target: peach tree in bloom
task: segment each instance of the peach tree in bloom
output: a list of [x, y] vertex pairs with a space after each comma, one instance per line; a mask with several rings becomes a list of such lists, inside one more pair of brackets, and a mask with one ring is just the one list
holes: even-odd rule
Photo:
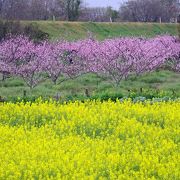
[[175, 71], [180, 72], [180, 44], [177, 38], [166, 35], [148, 39], [146, 38], [132, 38], [128, 37], [124, 38], [107, 39], [100, 42], [96, 40], [88, 39], [72, 42], [63, 41], [51, 42], [45, 41], [37, 44], [33, 42], [27, 37], [21, 36], [15, 37], [11, 37], [0, 42], [0, 72], [3, 76], [7, 75], [16, 76], [23, 78], [27, 85], [32, 89], [47, 78], [51, 79], [55, 85], [63, 76], [63, 80], [72, 79], [86, 73], [95, 73], [103, 78], [105, 77], [110, 80], [113, 84], [118, 86], [122, 80], [127, 78], [132, 75], [139, 75], [154, 71], [160, 68], [169, 67]]

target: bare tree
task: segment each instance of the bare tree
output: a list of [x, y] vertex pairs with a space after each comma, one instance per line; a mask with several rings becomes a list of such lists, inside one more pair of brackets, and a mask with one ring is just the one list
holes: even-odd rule
[[0, 12], [1, 12], [0, 14], [2, 18], [9, 19], [27, 19], [27, 14], [28, 4], [26, 0], [1, 0], [0, 3]]
[[0, 0], [0, 17], [2, 15], [2, 11], [4, 4], [5, 0]]
[[132, 21], [149, 22], [155, 22], [159, 21], [160, 17], [163, 22], [169, 22], [171, 18], [176, 17], [177, 17], [178, 9], [177, 4], [177, 0], [130, 0], [125, 3], [124, 3], [120, 9], [120, 15], [122, 20]]
[[81, 9], [81, 12], [79, 18], [80, 21], [84, 21], [101, 22], [106, 22], [113, 21], [111, 22], [115, 21], [115, 20], [118, 16], [118, 12], [112, 9], [112, 7], [102, 8], [104, 7], [97, 7], [93, 8], [87, 7], [85, 7]]
[[9, 19], [13, 20], [14, 19], [18, 20], [23, 19], [39, 19], [46, 20], [52, 18], [53, 15], [57, 15], [59, 13], [60, 15], [60, 7], [58, 1], [59, 0], [0, 0], [0, 17], [5, 19]]

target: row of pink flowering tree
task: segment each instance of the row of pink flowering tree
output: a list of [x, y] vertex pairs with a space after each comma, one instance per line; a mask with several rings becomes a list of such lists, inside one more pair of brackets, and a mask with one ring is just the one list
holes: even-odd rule
[[160, 36], [153, 38], [123, 38], [109, 39], [102, 41], [97, 41], [93, 39], [87, 39], [74, 42], [61, 41], [51, 42], [46, 41], [38, 44], [23, 36], [16, 37], [11, 37], [0, 42], [0, 73], [4, 76], [8, 75], [13, 76], [17, 76], [23, 78], [27, 85], [32, 89], [47, 78], [51, 79], [54, 84], [60, 81], [61, 77], [65, 80], [72, 78], [74, 78], [87, 73], [95, 73], [99, 76], [108, 78], [115, 85], [119, 85], [122, 80], [126, 79], [130, 76], [135, 75], [139, 76], [145, 73], [154, 71], [160, 68], [168, 67], [175, 71], [180, 72], [180, 44], [176, 37], [168, 36]]

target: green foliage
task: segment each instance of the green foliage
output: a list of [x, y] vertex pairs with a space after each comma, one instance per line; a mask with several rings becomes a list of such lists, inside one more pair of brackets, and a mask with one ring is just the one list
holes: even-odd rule
[[169, 91], [150, 89], [146, 89], [140, 88], [142, 89], [137, 90], [139, 89], [135, 89], [131, 91], [130, 90], [128, 97], [132, 98], [133, 99], [137, 97], [144, 97], [146, 99], [161, 98], [166, 97], [173, 98], [180, 97], [179, 93], [178, 95], [174, 90], [167, 90]]
[[106, 101], [110, 99], [113, 101], [117, 101], [115, 100], [123, 98], [124, 95], [122, 93], [118, 92], [114, 93], [108, 92], [104, 92], [97, 94], [91, 97], [91, 99], [93, 99], [97, 100], [98, 99], [102, 101]]
[[118, 11], [112, 9], [111, 5], [110, 7], [107, 8], [107, 12], [108, 18], [109, 16], [114, 23], [115, 20], [118, 16]]

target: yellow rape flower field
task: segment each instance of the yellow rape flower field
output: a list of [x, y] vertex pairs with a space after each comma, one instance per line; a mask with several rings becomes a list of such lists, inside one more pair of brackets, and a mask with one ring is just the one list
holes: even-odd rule
[[180, 101], [164, 102], [159, 102], [153, 103], [149, 102], [141, 103], [143, 102], [134, 103], [130, 100], [113, 102], [87, 101], [84, 103], [78, 102], [61, 104], [53, 101], [47, 102], [42, 102], [40, 100], [34, 103], [19, 103], [15, 104], [11, 103], [0, 103], [0, 179], [7, 179], [11, 180], [16, 179], [86, 179], [112, 179], [129, 180], [138, 179], [136, 180], [147, 179], [178, 180], [180, 176], [180, 157], [179, 153], [180, 147]]

